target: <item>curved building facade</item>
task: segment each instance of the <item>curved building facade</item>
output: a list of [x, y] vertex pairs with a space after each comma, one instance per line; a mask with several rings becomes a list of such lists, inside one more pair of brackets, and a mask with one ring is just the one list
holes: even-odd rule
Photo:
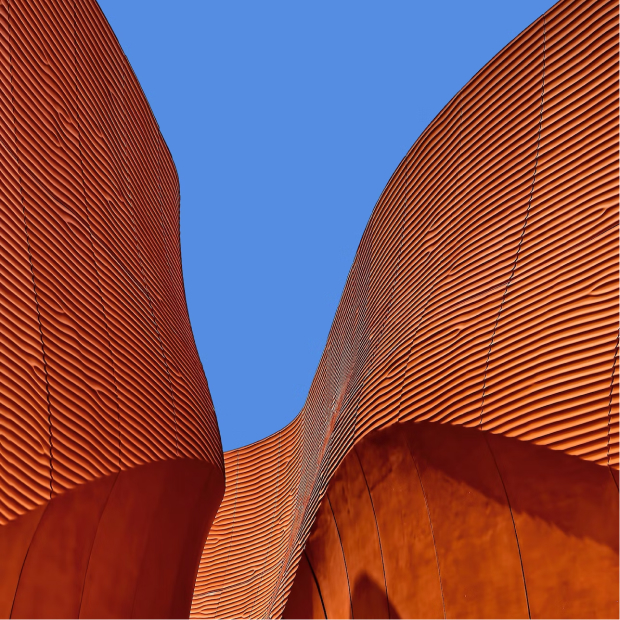
[[618, 616], [618, 2], [560, 1], [501, 51], [452, 99], [411, 148], [383, 191], [364, 233], [304, 408], [289, 426], [263, 441], [225, 454], [227, 489], [201, 559], [192, 607], [193, 617], [573, 617]]
[[0, 216], [1, 220], [0, 425], [0, 615], [10, 617], [298, 617], [609, 617], [618, 615], [618, 147], [618, 1], [561, 0], [492, 59], [447, 105], [411, 148], [384, 189], [363, 235], [305, 405], [291, 424], [263, 441], [223, 454], [213, 405], [191, 331], [184, 295], [179, 242], [179, 185], [173, 161], [129, 63], [94, 0], [0, 0]]
[[526, 442], [470, 428], [411, 421], [372, 431], [354, 446], [337, 469], [328, 486], [302, 554], [283, 617], [296, 618], [376, 618], [485, 617], [489, 618], [614, 617], [618, 612], [618, 490], [607, 468]]
[[0, 329], [0, 615], [4, 617], [187, 616], [201, 548], [224, 491], [224, 470], [219, 432], [208, 387], [193, 339], [185, 302], [179, 240], [179, 185], [174, 164], [137, 79], [96, 2], [61, 0], [39, 2], [3, 0], [0, 4], [0, 187], [2, 310]]

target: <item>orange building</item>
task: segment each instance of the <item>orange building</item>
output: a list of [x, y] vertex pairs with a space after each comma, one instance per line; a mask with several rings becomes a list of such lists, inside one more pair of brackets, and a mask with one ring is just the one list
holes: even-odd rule
[[562, 0], [505, 47], [450, 101], [414, 144], [383, 190], [364, 233], [304, 408], [288, 427], [260, 442], [225, 454], [228, 487], [202, 555], [192, 606], [192, 617], [518, 617], [618, 617], [618, 2]]
[[0, 417], [0, 617], [187, 616], [201, 549], [224, 491], [224, 470], [219, 433], [209, 391], [193, 339], [185, 303], [179, 241], [179, 184], [174, 164], [138, 82], [96, 2], [3, 0], [0, 4], [0, 170], [2, 317], [0, 325], [1, 412]]
[[223, 455], [213, 406], [192, 335], [185, 303], [179, 245], [179, 186], [171, 156], [130, 66], [95, 0], [2, 0], [0, 7], [0, 151], [3, 163], [0, 178], [2, 317], [0, 324], [0, 615], [7, 617], [456, 617], [618, 617], [618, 603], [618, 2], [561, 0], [501, 51], [452, 99], [411, 148], [387, 184], [365, 230], [304, 408], [288, 427], [259, 442]]

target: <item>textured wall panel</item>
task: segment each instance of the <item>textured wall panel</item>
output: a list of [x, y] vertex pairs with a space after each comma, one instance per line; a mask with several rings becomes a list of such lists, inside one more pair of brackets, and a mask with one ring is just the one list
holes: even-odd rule
[[288, 618], [387, 617], [395, 618], [462, 617], [614, 617], [618, 610], [618, 490], [606, 467], [526, 442], [456, 426], [411, 421], [373, 431], [363, 438], [342, 462], [331, 481], [306, 546], [284, 614]]
[[2, 458], [1, 513], [3, 522], [62, 491], [126, 467], [179, 456], [203, 459], [222, 467], [219, 434], [206, 381], [194, 345], [185, 304], [180, 261], [178, 181], [172, 160], [137, 80], [97, 4], [60, 0], [40, 3], [6, 2], [2, 5], [2, 130], [3, 308]]
[[[187, 615], [200, 552], [223, 491], [224, 467], [217, 421], [189, 323], [181, 271], [178, 179], [174, 164], [137, 79], [96, 2], [65, 0], [34, 1], [4, 0], [0, 4], [0, 265], [1, 271], [0, 374], [0, 546], [7, 562], [0, 562], [0, 605], [3, 615], [66, 616], [88, 615]], [[110, 583], [123, 580], [123, 588], [110, 591]]]
[[[610, 467], [609, 481], [617, 480], [618, 449], [618, 2], [562, 0], [503, 49], [453, 98], [417, 140], [384, 189], [365, 230], [304, 407], [290, 426], [268, 439], [224, 455], [230, 483], [204, 551], [195, 589], [192, 616], [281, 617], [302, 557], [298, 583], [320, 616], [340, 617], [356, 613], [355, 584], [349, 582], [350, 608], [329, 581], [342, 583], [341, 560], [331, 544], [326, 580], [319, 588], [311, 557], [322, 539], [333, 540], [329, 523], [343, 511], [336, 495], [323, 500], [332, 475], [343, 461], [355, 468], [350, 449], [371, 431], [399, 421], [460, 425], [546, 447], [569, 458]], [[453, 614], [526, 615], [518, 554], [505, 566], [472, 576], [470, 585], [486, 581], [489, 590], [477, 604], [460, 608], [459, 579], [467, 581], [467, 563], [456, 562], [446, 579], [450, 590], [440, 602], [436, 575], [418, 574], [424, 596], [412, 602], [406, 581], [398, 582], [399, 562], [407, 562], [407, 545], [381, 568], [372, 552], [371, 533], [359, 534], [353, 519], [341, 547], [379, 588], [357, 588], [372, 598], [363, 612], [380, 616], [408, 600], [405, 615], [442, 615], [449, 605]], [[514, 540], [514, 528], [496, 472], [486, 492], [468, 508], [473, 516], [484, 510], [484, 496], [495, 495], [493, 529], [498, 538], [488, 551]], [[532, 615], [561, 614], [557, 588], [547, 602], [532, 602]], [[387, 536], [393, 549], [421, 517], [413, 513]], [[377, 518], [387, 523], [398, 506], [384, 494]], [[433, 550], [422, 533], [414, 552], [428, 559]], [[453, 524], [438, 506], [437, 528], [444, 518], [447, 550]], [[292, 490], [287, 507], [276, 508], [283, 485]], [[412, 510], [422, 511], [422, 499], [413, 489]], [[575, 603], [570, 613], [593, 613]], [[282, 461], [286, 435], [290, 460]], [[345, 540], [365, 540], [364, 550]], [[505, 589], [504, 609], [495, 595]], [[478, 551], [462, 547], [463, 559]], [[437, 486], [438, 499], [451, 491]], [[363, 488], [353, 473], [345, 478]], [[351, 486], [346, 497], [360, 495]], [[332, 588], [321, 600], [321, 588]]]

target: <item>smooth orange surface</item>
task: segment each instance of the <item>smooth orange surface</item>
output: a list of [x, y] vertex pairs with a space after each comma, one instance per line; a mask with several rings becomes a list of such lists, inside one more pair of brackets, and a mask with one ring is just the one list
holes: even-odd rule
[[[429, 526], [429, 512], [424, 490], [419, 483], [419, 473], [415, 462], [409, 457], [406, 437], [395, 428], [389, 435], [389, 445], [387, 450], [383, 433], [371, 433], [354, 448], [366, 477], [374, 509], [374, 516], [381, 541], [382, 556], [389, 607], [389, 617], [397, 617], [399, 613], [408, 618], [443, 617], [443, 597], [439, 581], [433, 530]], [[315, 547], [315, 524], [305, 552], [310, 553], [309, 546]], [[327, 574], [321, 583], [328, 581]]]
[[[327, 615], [327, 617], [379, 617], [375, 609], [378, 601], [388, 596], [391, 617], [540, 617], [614, 617], [618, 615], [618, 490], [606, 468], [528, 443], [455, 426], [425, 423], [404, 422], [373, 432], [361, 440], [341, 464], [329, 485], [321, 509], [338, 495], [344, 512], [355, 515], [355, 520], [337, 519], [339, 540], [327, 540], [317, 519], [302, 556], [310, 563], [312, 582], [303, 570], [296, 577], [283, 617], [326, 617], [323, 611], [332, 608], [333, 581], [341, 581], [337, 570], [332, 577], [332, 547], [343, 548], [354, 614]], [[398, 570], [385, 570], [385, 579], [368, 561], [368, 530], [378, 531], [383, 567], [398, 565]], [[360, 474], [374, 472], [375, 482], [363, 490], [355, 484]], [[431, 541], [431, 553], [415, 553], [422, 539]], [[358, 510], [363, 501], [375, 505], [375, 513]], [[423, 495], [425, 511], [408, 498]], [[389, 462], [380, 462], [389, 453]]]
[[[312, 569], [313, 580], [318, 592], [318, 582], [322, 584], [321, 594], [322, 610], [327, 617], [340, 617], [345, 618], [351, 616], [352, 604], [347, 568], [345, 561], [342, 543], [330, 501], [326, 500], [321, 505], [317, 513], [312, 532], [303, 555]], [[296, 597], [291, 594], [293, 600], [291, 604], [286, 610], [292, 617], [295, 611], [294, 606], [294, 600], [304, 603], [307, 597]], [[299, 588], [298, 583], [302, 586], [305, 578], [296, 576], [293, 588]], [[312, 609], [319, 609], [315, 604]], [[317, 562], [317, 557], [322, 560]]]
[[[561, 0], [502, 50], [457, 93], [414, 144], [385, 187], [363, 235], [305, 405], [292, 424], [264, 441], [224, 454], [229, 485], [202, 555], [192, 606], [192, 617], [277, 617], [302, 613], [321, 615], [528, 617], [617, 614], [617, 544], [607, 536], [613, 524], [617, 531], [618, 407], [618, 0]], [[373, 434], [378, 428], [415, 421], [415, 430], [385, 447]], [[495, 467], [489, 447], [509, 437], [512, 460]], [[595, 498], [579, 479], [593, 475], [600, 486], [601, 517], [594, 515]], [[604, 520], [604, 542], [593, 538], [599, 518]], [[296, 572], [302, 557], [313, 571]], [[313, 583], [317, 581], [323, 604], [318, 608]], [[514, 528], [524, 540], [520, 558]], [[560, 479], [553, 463], [571, 473]], [[577, 518], [581, 534], [565, 523]], [[535, 474], [528, 473], [529, 458], [537, 462]], [[408, 455], [409, 447], [416, 455], [416, 468]], [[532, 474], [532, 495], [524, 494]]]
[[[327, 618], [323, 597], [319, 589], [316, 577], [305, 553], [301, 557], [296, 576], [287, 607], [284, 613], [284, 618]], [[345, 588], [342, 593], [346, 593], [349, 591]]]
[[4, 617], [182, 617], [188, 614], [200, 552], [215, 513], [217, 498], [222, 496], [223, 486], [219, 470], [213, 465], [194, 460], [178, 459], [140, 466], [84, 484], [53, 499], [44, 507], [35, 510], [0, 528], [0, 548], [3, 552], [3, 560], [0, 564], [0, 611]]

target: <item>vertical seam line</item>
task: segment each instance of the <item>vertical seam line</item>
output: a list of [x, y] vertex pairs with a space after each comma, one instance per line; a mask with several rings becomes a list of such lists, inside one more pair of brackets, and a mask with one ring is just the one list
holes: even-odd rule
[[352, 596], [351, 591], [350, 583], [346, 558], [342, 541], [334, 511], [327, 492], [324, 497], [327, 499], [334, 522], [340, 543], [343, 560], [349, 593], [350, 605], [351, 618], [353, 618]]
[[48, 372], [44, 341], [38, 297], [30, 244], [27, 220], [26, 209], [23, 196], [23, 190], [21, 178], [21, 165], [19, 155], [19, 150], [16, 126], [15, 101], [13, 85], [12, 54], [10, 8], [10, 0], [7, 1], [7, 15], [9, 42], [9, 62], [14, 135], [19, 178], [20, 197], [26, 242], [28, 253], [29, 263], [40, 338], [43, 367], [45, 378], [47, 408], [48, 412], [48, 424], [50, 445], [49, 446], [50, 490], [50, 501], [53, 495], [53, 443], [52, 420]]
[[542, 74], [542, 81], [538, 131], [533, 176], [524, 220], [515, 257], [509, 277], [506, 283], [493, 329], [486, 360], [483, 381], [479, 425], [481, 431], [483, 427], [484, 402], [486, 393], [487, 377], [493, 345], [504, 304], [508, 294], [509, 289], [515, 273], [521, 248], [525, 234], [532, 201], [536, 178], [543, 119], [545, 86], [546, 52], [546, 16], [543, 14], [543, 51]]
[[84, 167], [82, 158], [81, 137], [79, 106], [79, 83], [77, 69], [77, 45], [76, 38], [77, 34], [76, 17], [76, 8], [74, 0], [73, 7], [74, 47], [75, 81], [76, 83], [76, 115], [78, 134], [78, 142], [81, 170], [83, 195], [86, 212], [89, 237], [93, 259], [93, 263], [97, 279], [102, 312], [104, 318], [112, 371], [113, 385], [114, 385], [118, 430], [118, 459], [119, 471], [122, 467], [122, 440], [120, 411], [118, 399], [118, 390], [116, 380], [116, 374], [114, 358], [112, 350], [107, 317], [102, 291], [100, 276], [94, 249], [93, 237], [92, 233], [88, 203], [86, 192], [84, 174]]
[[355, 446], [354, 445], [353, 449], [361, 469], [363, 475], [367, 490], [373, 512], [379, 545], [383, 573], [387, 607], [388, 614], [388, 618], [390, 618], [390, 608], [386, 574], [380, 534], [374, 504], [367, 479], [365, 473], [360, 457]]
[[531, 613], [523, 562], [517, 530], [516, 524], [508, 493], [499, 467], [493, 451], [489, 442], [487, 433], [483, 432], [486, 444], [492, 457], [504, 491], [509, 510], [514, 531], [521, 569], [525, 596], [528, 613], [528, 617], [531, 618]]
[[19, 576], [15, 590], [13, 594], [13, 599], [11, 607], [11, 611], [8, 617], [13, 619], [13, 611], [23, 572], [31, 547], [33, 541], [36, 535], [41, 522], [49, 506], [49, 502], [48, 501], [43, 510], [36, 527], [33, 533], [21, 566]]
[[440, 588], [444, 618], [447, 618], [446, 611], [442, 580], [441, 578], [440, 563], [436, 543], [430, 509], [428, 501], [417, 462], [410, 445], [408, 437], [406, 435], [405, 440], [411, 458], [415, 467], [424, 500], [432, 538], [436, 561], [436, 563]]
[[328, 618], [326, 611], [320, 587], [315, 573], [309, 558], [305, 550], [304, 549], [303, 554], [309, 566], [320, 598], [323, 611], [324, 618]]
[[608, 417], [608, 434], [607, 457], [607, 466], [611, 468], [610, 460], [611, 456], [610, 452], [611, 426], [611, 419], [612, 405], [613, 389], [615, 374], [615, 367], [618, 354], [618, 350], [619, 342], [620, 330], [617, 334], [613, 360], [610, 387], [609, 394]]
[[81, 618], [81, 608], [83, 603], [83, 599], [85, 587], [93, 551], [101, 523], [102, 520], [111, 496], [117, 482], [120, 472], [114, 473], [115, 479], [106, 498], [106, 500], [102, 508], [92, 542], [89, 553], [87, 565], [84, 575], [81, 591], [79, 604], [77, 617]]

